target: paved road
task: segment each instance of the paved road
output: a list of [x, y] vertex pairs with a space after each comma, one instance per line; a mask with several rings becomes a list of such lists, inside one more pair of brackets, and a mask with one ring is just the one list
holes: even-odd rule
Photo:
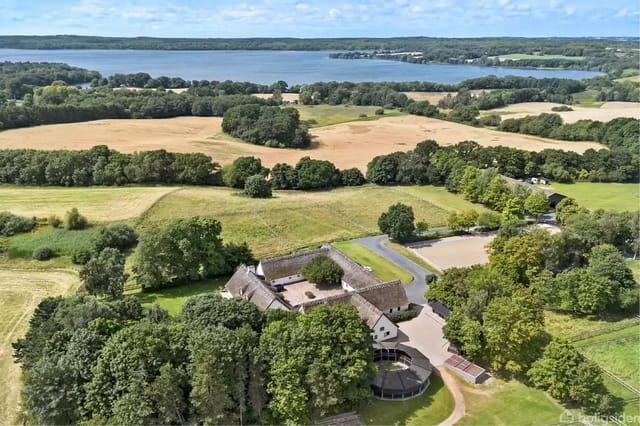
[[358, 239], [353, 240], [353, 242], [361, 244], [384, 257], [393, 263], [412, 274], [414, 278], [412, 282], [408, 283], [405, 288], [409, 301], [418, 304], [425, 304], [424, 294], [428, 288], [426, 284], [426, 277], [433, 275], [432, 273], [384, 244], [389, 238], [385, 235], [377, 236]]

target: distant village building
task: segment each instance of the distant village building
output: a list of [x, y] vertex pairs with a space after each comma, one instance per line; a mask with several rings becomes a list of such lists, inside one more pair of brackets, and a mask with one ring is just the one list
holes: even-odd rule
[[[306, 312], [320, 305], [338, 303], [351, 305], [355, 307], [360, 317], [366, 321], [370, 329], [373, 339], [377, 342], [395, 338], [399, 329], [386, 315], [409, 309], [409, 303], [404, 287], [399, 280], [384, 282], [360, 265], [329, 244], [325, 244], [321, 248], [262, 261], [256, 268], [241, 265], [227, 283], [225, 287], [230, 296], [242, 298], [253, 303], [261, 310], [274, 309], [296, 310], [302, 313]], [[326, 255], [339, 265], [344, 273], [340, 285], [322, 285], [309, 283], [301, 273], [302, 268], [310, 261], [320, 255]]]

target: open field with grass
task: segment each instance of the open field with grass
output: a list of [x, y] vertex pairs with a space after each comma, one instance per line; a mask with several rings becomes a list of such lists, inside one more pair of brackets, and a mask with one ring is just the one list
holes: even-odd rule
[[[455, 96], [458, 92], [425, 92], [417, 91], [415, 92], [402, 92], [408, 97], [416, 101], [427, 101], [433, 105], [437, 105], [440, 100], [441, 100], [449, 94]], [[477, 95], [483, 92], [490, 92], [494, 89], [474, 90], [469, 90], [470, 94]]]
[[516, 381], [507, 382], [494, 378], [482, 385], [472, 385], [459, 378], [455, 378], [465, 398], [466, 414], [457, 425], [550, 425], [560, 423], [560, 417], [563, 412], [563, 408], [545, 393]]
[[627, 259], [627, 264], [630, 269], [631, 269], [634, 275], [636, 282], [640, 283], [640, 260]]
[[385, 401], [373, 399], [371, 403], [360, 410], [360, 414], [365, 423], [369, 425], [408, 425], [422, 426], [437, 425], [448, 417], [453, 410], [454, 404], [453, 397], [438, 375], [434, 374], [431, 377], [431, 383], [423, 395], [406, 401]]
[[187, 217], [195, 215], [209, 215], [221, 221], [223, 229], [222, 235], [225, 241], [241, 242], [247, 241], [258, 257], [281, 254], [312, 246], [318, 246], [324, 242], [344, 240], [379, 233], [377, 221], [381, 213], [387, 210], [391, 204], [401, 202], [413, 206], [417, 221], [424, 221], [434, 226], [445, 225], [449, 210], [474, 208], [474, 205], [461, 198], [448, 206], [444, 203], [456, 195], [442, 193], [441, 188], [421, 187], [409, 192], [406, 187], [384, 187], [368, 185], [361, 187], [341, 188], [329, 191], [313, 192], [291, 191], [275, 191], [273, 199], [253, 199], [242, 195], [240, 191], [227, 188], [201, 188], [191, 187], [176, 191], [164, 197], [143, 215], [143, 225], [178, 217]]
[[598, 336], [595, 338], [579, 341], [575, 343], [576, 347], [586, 356], [597, 363], [601, 367], [617, 376], [621, 379], [635, 388], [640, 390], [640, 324], [636, 326]]
[[573, 93], [572, 96], [575, 101], [579, 102], [579, 105], [583, 107], [594, 108], [598, 108], [602, 106], [604, 102], [595, 100], [599, 92], [595, 90], [587, 90], [583, 92]]
[[442, 145], [451, 145], [466, 140], [473, 140], [484, 146], [495, 146], [500, 145], [535, 151], [552, 148], [583, 152], [589, 148], [602, 148], [600, 144], [592, 142], [571, 142], [550, 140], [534, 136], [503, 132], [424, 117], [405, 115], [370, 121], [351, 122], [311, 129], [312, 143], [310, 148], [304, 150], [271, 148], [241, 142], [224, 134], [221, 129], [222, 118], [210, 117], [184, 117], [150, 120], [100, 120], [82, 123], [59, 124], [9, 130], [0, 132], [0, 148], [62, 149], [85, 149], [102, 144], [122, 152], [163, 149], [175, 152], [203, 152], [222, 164], [227, 164], [240, 156], [255, 156], [261, 158], [265, 166], [272, 166], [278, 162], [295, 163], [303, 156], [332, 161], [340, 168], [357, 167], [364, 171], [367, 164], [374, 156], [413, 149], [417, 143], [432, 138]]
[[624, 69], [621, 78], [614, 80], [617, 82], [621, 82], [630, 81], [640, 83], [640, 69], [628, 68]]
[[413, 276], [403, 269], [362, 245], [349, 241], [343, 241], [332, 244], [339, 250], [356, 262], [363, 266], [371, 267], [374, 275], [384, 281], [390, 281], [400, 279], [403, 284], [407, 284], [413, 280]]
[[627, 328], [639, 323], [637, 318], [615, 314], [603, 314], [596, 316], [575, 316], [568, 314], [555, 311], [545, 310], [545, 330], [552, 335], [569, 339], [578, 336], [586, 337], [600, 335], [612, 331], [612, 329], [618, 330]]
[[326, 105], [298, 105], [292, 106], [300, 112], [300, 118], [303, 120], [315, 120], [316, 123], [310, 126], [313, 128], [328, 126], [347, 122], [358, 121], [372, 121], [387, 117], [406, 115], [408, 114], [395, 109], [384, 109], [384, 115], [376, 115], [375, 112], [381, 107], [371, 106], [339, 105]]
[[584, 56], [572, 56], [549, 54], [544, 54], [540, 55], [532, 54], [509, 54], [497, 56], [501, 61], [508, 60], [547, 60], [556, 59], [561, 60], [582, 61], [586, 60]]
[[173, 187], [92, 187], [68, 188], [15, 186], [10, 185], [0, 185], [0, 211], [9, 211], [14, 214], [44, 218], [54, 214], [62, 218], [69, 209], [75, 207], [92, 223], [98, 222], [118, 221], [133, 218], [140, 215], [162, 196], [177, 189]]
[[597, 108], [590, 108], [578, 105], [572, 105], [573, 111], [555, 112], [551, 109], [563, 104], [543, 102], [528, 102], [524, 103], [514, 104], [484, 112], [503, 115], [502, 119], [513, 118], [521, 118], [526, 116], [537, 115], [544, 113], [552, 113], [560, 115], [565, 123], [573, 123], [580, 120], [588, 119], [606, 122], [621, 117], [640, 118], [640, 103], [628, 102], [607, 102], [603, 103]]
[[149, 306], [156, 303], [168, 311], [170, 315], [175, 316], [179, 313], [182, 306], [189, 298], [199, 295], [210, 293], [217, 294], [228, 280], [228, 276], [219, 278], [200, 281], [189, 284], [164, 289], [152, 292], [143, 292], [139, 289], [127, 292], [126, 294], [132, 294], [138, 297], [143, 306]]
[[57, 256], [63, 256], [70, 255], [77, 249], [89, 249], [93, 241], [97, 236], [101, 228], [100, 226], [93, 226], [83, 230], [76, 230], [70, 231], [63, 229], [55, 229], [45, 226], [33, 232], [20, 234], [12, 237], [0, 239], [2, 245], [6, 247], [10, 258], [20, 257], [25, 258], [31, 257], [34, 250], [39, 247], [47, 247], [54, 251]]
[[582, 206], [592, 209], [600, 209], [622, 211], [636, 211], [640, 206], [640, 186], [636, 184], [614, 183], [580, 182], [572, 184], [566, 184], [554, 182], [549, 186], [545, 185], [544, 187], [573, 198]]
[[0, 424], [12, 425], [17, 423], [15, 417], [18, 409], [21, 385], [21, 367], [13, 362], [11, 343], [15, 341], [25, 333], [32, 315], [39, 302], [47, 296], [71, 294], [79, 285], [78, 275], [70, 271], [35, 271], [10, 269], [3, 267], [0, 271], [0, 333], [0, 385], [2, 389], [0, 393]]

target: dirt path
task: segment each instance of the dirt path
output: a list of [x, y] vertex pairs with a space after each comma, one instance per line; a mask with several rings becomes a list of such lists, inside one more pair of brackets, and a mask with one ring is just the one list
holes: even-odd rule
[[466, 411], [466, 407], [464, 397], [454, 378], [451, 376], [449, 371], [443, 366], [441, 366], [438, 371], [446, 386], [450, 391], [454, 400], [454, 409], [450, 416], [442, 422], [441, 422], [439, 426], [452, 426], [464, 417]]

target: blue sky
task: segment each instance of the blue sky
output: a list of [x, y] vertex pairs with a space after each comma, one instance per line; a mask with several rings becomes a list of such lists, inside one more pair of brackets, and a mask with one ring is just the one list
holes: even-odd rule
[[636, 0], [372, 0], [262, 0], [256, 1], [202, 0], [0, 0], [0, 34], [71, 34], [117, 36], [212, 37], [271, 37], [284, 36], [301, 37], [394, 36], [414, 36], [418, 35], [451, 37], [474, 36], [638, 36], [640, 32], [640, 2]]

